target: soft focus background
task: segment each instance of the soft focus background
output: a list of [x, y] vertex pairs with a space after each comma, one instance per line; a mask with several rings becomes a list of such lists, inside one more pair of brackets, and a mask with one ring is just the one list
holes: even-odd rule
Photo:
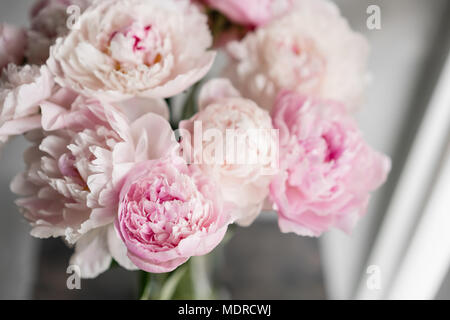
[[[366, 35], [372, 46], [370, 66], [373, 78], [367, 97], [367, 103], [357, 116], [365, 136], [374, 147], [390, 155], [394, 161], [393, 171], [387, 184], [373, 198], [369, 212], [350, 237], [335, 230], [319, 240], [281, 234], [278, 229], [274, 215], [267, 213], [250, 228], [237, 230], [232, 240], [218, 252], [218, 265], [215, 277], [222, 285], [222, 296], [240, 299], [368, 299], [386, 298], [450, 299], [450, 275], [448, 271], [450, 260], [450, 205], [448, 195], [450, 191], [450, 61], [449, 57], [450, 31], [450, 0], [338, 0], [338, 4], [353, 28]], [[22, 167], [22, 152], [27, 143], [21, 138], [16, 138], [1, 150], [0, 167], [0, 197], [2, 206], [0, 217], [0, 299], [129, 299], [136, 298], [137, 284], [135, 273], [114, 269], [94, 280], [82, 281], [82, 290], [68, 290], [66, 268], [71, 252], [60, 240], [35, 240], [28, 235], [29, 228], [13, 204], [14, 198], [9, 189], [9, 181]], [[0, 21], [20, 25], [26, 25], [31, 0], [0, 0]], [[366, 10], [372, 4], [381, 8], [381, 30], [369, 30], [366, 23], [369, 16]], [[380, 288], [374, 288], [367, 285], [375, 275], [380, 282]]]

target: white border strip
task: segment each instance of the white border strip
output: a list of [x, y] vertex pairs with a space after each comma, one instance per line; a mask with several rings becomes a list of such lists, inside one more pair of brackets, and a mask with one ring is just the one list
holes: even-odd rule
[[368, 265], [375, 265], [380, 268], [382, 275], [382, 289], [377, 291], [370, 291], [367, 287], [365, 279], [361, 282], [356, 294], [356, 299], [379, 299], [388, 296], [387, 291], [394, 280], [395, 273], [400, 262], [407, 240], [412, 233], [415, 222], [419, 214], [418, 210], [423, 206], [424, 197], [430, 189], [434, 172], [447, 142], [447, 134], [450, 123], [450, 55], [446, 62], [437, 86], [418, 132], [395, 191], [382, 226], [371, 255], [368, 261]]
[[413, 239], [387, 298], [390, 299], [433, 299], [440, 288], [450, 265], [450, 145], [436, 184], [434, 189]]

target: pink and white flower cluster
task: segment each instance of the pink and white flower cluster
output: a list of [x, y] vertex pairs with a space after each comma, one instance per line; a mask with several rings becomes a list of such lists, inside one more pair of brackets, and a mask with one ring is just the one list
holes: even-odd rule
[[[153, 273], [170, 272], [193, 257], [208, 254], [222, 241], [230, 224], [249, 226], [268, 206], [278, 211], [280, 231], [317, 237], [334, 226], [349, 232], [366, 210], [371, 193], [385, 181], [390, 168], [390, 160], [367, 145], [350, 112], [360, 107], [366, 85], [368, 45], [362, 36], [352, 31], [336, 6], [325, 0], [214, 1], [168, 0], [40, 0], [32, 7], [30, 29], [22, 29], [0, 24], [0, 142], [5, 143], [13, 136], [23, 134], [32, 144], [24, 155], [26, 169], [13, 180], [10, 187], [19, 197], [17, 204], [32, 227], [31, 234], [39, 238], [60, 237], [75, 250], [70, 263], [80, 266], [83, 277], [92, 278], [107, 270], [113, 260], [126, 269], [139, 269]], [[229, 26], [245, 29], [245, 38], [232, 40], [223, 48], [228, 57], [228, 64], [221, 77], [205, 82], [197, 95], [196, 89], [211, 68], [216, 57], [212, 41], [229, 31]], [[172, 100], [187, 90], [191, 92], [185, 104], [184, 119], [177, 119]], [[80, 15], [69, 28], [70, 7], [78, 8]], [[211, 20], [217, 10], [227, 22], [218, 24]]]

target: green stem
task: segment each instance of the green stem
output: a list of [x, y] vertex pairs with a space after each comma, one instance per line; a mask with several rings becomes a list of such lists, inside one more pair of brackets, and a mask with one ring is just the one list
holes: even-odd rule
[[181, 281], [190, 281], [190, 279], [184, 279], [188, 273], [188, 264], [185, 264], [174, 271], [169, 273], [163, 274], [153, 274], [142, 271], [139, 273], [140, 279], [140, 287], [139, 294], [140, 300], [167, 300], [172, 299], [178, 290], [180, 285]]
[[165, 101], [168, 107], [169, 111], [169, 122], [173, 130], [175, 130], [179, 127], [178, 126], [176, 123], [176, 119], [175, 119], [173, 103], [173, 98], [166, 98]]
[[149, 300], [151, 295], [152, 278], [151, 274], [143, 271], [140, 271], [140, 292], [139, 297], [140, 295], [140, 300]]
[[161, 289], [160, 297], [158, 297], [162, 300], [169, 300], [173, 298], [180, 283], [180, 282], [186, 274], [187, 270], [186, 265], [184, 265], [180, 267], [170, 275], [170, 277], [166, 280]]
[[[199, 299], [210, 299], [216, 296], [214, 288], [209, 281], [212, 274], [211, 265], [207, 264], [211, 262], [211, 259], [216, 260], [221, 257], [216, 254], [221, 251], [216, 251], [207, 256], [193, 257], [187, 262], [170, 273], [162, 274], [152, 274], [142, 271], [139, 274], [140, 279], [139, 296], [141, 300], [161, 300], [178, 299], [182, 300]], [[231, 226], [220, 246], [223, 247], [232, 237], [235, 229]]]
[[192, 86], [191, 90], [186, 100], [185, 104], [183, 108], [182, 118], [183, 120], [191, 118], [195, 113], [197, 108], [196, 109], [196, 104], [195, 97], [196, 99], [198, 89], [201, 83], [201, 81], [198, 82]]

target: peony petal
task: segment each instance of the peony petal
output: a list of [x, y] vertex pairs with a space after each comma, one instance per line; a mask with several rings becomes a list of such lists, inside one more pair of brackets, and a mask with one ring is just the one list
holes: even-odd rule
[[127, 117], [130, 122], [133, 122], [142, 116], [148, 113], [154, 113], [162, 117], [168, 121], [170, 116], [167, 103], [162, 99], [135, 98], [126, 101], [115, 103], [120, 109]]
[[241, 97], [240, 93], [236, 90], [228, 79], [218, 78], [220, 79], [214, 79], [208, 82], [203, 86], [201, 91], [199, 95], [199, 111], [201, 111], [209, 105], [217, 102], [223, 99], [234, 97]]
[[37, 115], [37, 116], [28, 117], [9, 121], [5, 122], [0, 128], [0, 136], [9, 136], [22, 134], [29, 131], [40, 128], [41, 126], [41, 116]]
[[127, 249], [120, 237], [117, 233], [115, 229], [114, 224], [111, 224], [108, 228], [108, 247], [111, 254], [114, 259], [119, 265], [128, 270], [133, 271], [138, 269], [128, 257], [127, 254]]
[[166, 98], [174, 96], [178, 94], [184, 90], [188, 88], [203, 78], [210, 70], [215, 60], [216, 52], [207, 52], [198, 67], [192, 70], [185, 74], [178, 75], [175, 79], [171, 80], [159, 87], [145, 91], [141, 95], [145, 97], [152, 98]]
[[87, 279], [95, 278], [108, 269], [111, 263], [112, 259], [108, 249], [107, 234], [108, 227], [104, 227], [97, 230], [94, 230], [83, 236], [76, 244], [75, 251], [70, 260], [70, 265], [74, 265], [79, 266], [81, 273], [81, 277]]
[[174, 151], [177, 146], [174, 133], [169, 123], [163, 118], [154, 114], [147, 114], [138, 119], [132, 124], [131, 128], [135, 143], [138, 146], [136, 158], [140, 160], [148, 160], [161, 158], [169, 153]]

